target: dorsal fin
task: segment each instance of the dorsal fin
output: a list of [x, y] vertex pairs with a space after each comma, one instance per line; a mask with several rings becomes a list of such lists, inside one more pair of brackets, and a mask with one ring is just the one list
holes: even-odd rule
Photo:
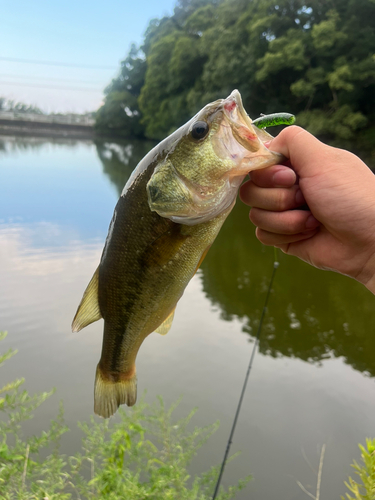
[[162, 335], [166, 335], [170, 329], [172, 325], [174, 317], [175, 309], [176, 308], [174, 308], [167, 318], [164, 321], [155, 331], [160, 334]]
[[99, 306], [98, 299], [99, 270], [99, 266], [95, 272], [84, 293], [81, 301], [78, 308], [72, 324], [72, 331], [76, 333], [88, 325], [102, 318]]

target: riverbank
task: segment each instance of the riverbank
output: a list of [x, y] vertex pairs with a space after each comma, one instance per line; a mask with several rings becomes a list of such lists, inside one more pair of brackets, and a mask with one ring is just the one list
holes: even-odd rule
[[65, 138], [86, 139], [93, 139], [95, 136], [94, 126], [73, 124], [60, 123], [33, 122], [29, 121], [0, 119], [0, 135], [12, 136], [17, 135], [27, 137]]

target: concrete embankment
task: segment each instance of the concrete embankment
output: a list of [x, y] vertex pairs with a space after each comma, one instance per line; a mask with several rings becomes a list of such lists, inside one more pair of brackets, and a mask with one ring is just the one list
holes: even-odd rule
[[0, 135], [12, 135], [46, 137], [60, 137], [82, 139], [92, 139], [95, 135], [94, 126], [94, 120], [84, 117], [66, 116], [36, 115], [27, 115], [23, 116], [6, 113], [0, 113]]

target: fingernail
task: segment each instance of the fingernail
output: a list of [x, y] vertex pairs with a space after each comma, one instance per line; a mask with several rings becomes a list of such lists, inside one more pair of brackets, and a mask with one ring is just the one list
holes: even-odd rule
[[273, 176], [273, 182], [275, 185], [275, 187], [288, 187], [294, 184], [296, 179], [295, 173], [291, 169], [287, 168], [277, 171]]
[[320, 224], [318, 220], [312, 215], [310, 215], [307, 219], [305, 225], [305, 226], [307, 229], [311, 229], [315, 228]]
[[302, 191], [299, 189], [298, 189], [295, 195], [295, 202], [297, 205], [301, 205], [305, 203], [305, 200]]

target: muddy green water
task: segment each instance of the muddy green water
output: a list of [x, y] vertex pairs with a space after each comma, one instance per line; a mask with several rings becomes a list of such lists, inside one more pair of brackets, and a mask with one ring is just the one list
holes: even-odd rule
[[[10, 332], [0, 349], [19, 348], [19, 353], [1, 369], [0, 384], [23, 375], [29, 392], [44, 391], [56, 386], [56, 393], [26, 426], [29, 433], [40, 431], [56, 414], [59, 400], [63, 400], [68, 424], [72, 430], [63, 440], [63, 452], [77, 452], [80, 435], [75, 422], [88, 419], [92, 413], [94, 372], [101, 350], [102, 322], [97, 322], [77, 334], [71, 334], [70, 325], [83, 291], [98, 263], [115, 203], [131, 171], [152, 145], [133, 141], [126, 144], [59, 141], [2, 137], [0, 144], [0, 329]], [[320, 498], [338, 499], [346, 490], [343, 482], [352, 471], [350, 465], [353, 458], [359, 458], [357, 443], [375, 435], [375, 297], [353, 280], [328, 272], [317, 271], [294, 258], [279, 254], [280, 266], [277, 272], [262, 335], [231, 451], [241, 450], [242, 455], [228, 465], [223, 481], [225, 486], [250, 473], [255, 477], [237, 499], [308, 499], [296, 481], [314, 492], [321, 445], [326, 445]], [[252, 347], [273, 264], [273, 250], [262, 246], [254, 237], [254, 229], [248, 220], [248, 208], [238, 202], [197, 274], [189, 285], [177, 308], [173, 327], [167, 336], [151, 335], [140, 349], [137, 366], [140, 393], [147, 389], [146, 401], [153, 402], [158, 394], [170, 403], [184, 396], [175, 416], [184, 416], [196, 405], [199, 409], [192, 423], [203, 426], [220, 419], [220, 429], [201, 450], [190, 468], [193, 475], [221, 461]]]

